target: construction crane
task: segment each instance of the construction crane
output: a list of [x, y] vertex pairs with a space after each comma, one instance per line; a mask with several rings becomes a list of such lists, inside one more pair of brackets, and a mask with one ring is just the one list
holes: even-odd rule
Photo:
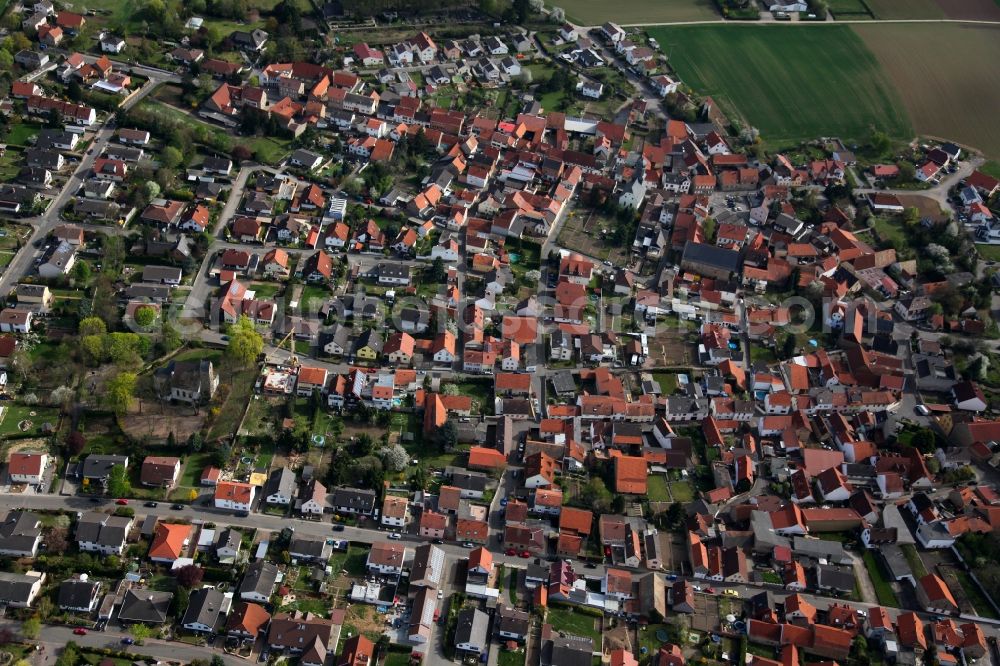
[[[294, 348], [294, 342], [289, 348], [290, 357], [289, 358], [289, 364], [294, 368], [298, 368], [300, 364]], [[278, 350], [281, 350], [284, 345], [294, 334], [294, 326], [276, 346]]]

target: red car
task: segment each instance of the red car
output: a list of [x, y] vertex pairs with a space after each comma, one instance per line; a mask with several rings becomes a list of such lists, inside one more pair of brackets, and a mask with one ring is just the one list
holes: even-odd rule
[[73, 634], [78, 635], [85, 635], [87, 634], [87, 630], [81, 627], [78, 627], [73, 630]]
[[519, 557], [524, 558], [529, 558], [531, 557], [531, 553], [529, 551], [525, 550], [519, 553]]
[[714, 588], [710, 587], [708, 588], [706, 588], [705, 592], [709, 594], [716, 594], [716, 590]]
[[509, 556], [513, 556], [517, 554], [516, 550], [511, 548], [506, 550], [505, 551], [505, 555]]
[[116, 502], [117, 505], [126, 505], [128, 504], [128, 500], [126, 499], [117, 499]]

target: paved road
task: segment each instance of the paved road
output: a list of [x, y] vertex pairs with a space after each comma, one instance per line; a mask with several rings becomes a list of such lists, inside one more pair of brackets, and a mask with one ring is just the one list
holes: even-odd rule
[[[33, 246], [37, 241], [46, 238], [53, 228], [62, 222], [60, 215], [63, 208], [76, 193], [90, 174], [94, 162], [114, 135], [112, 120], [114, 116], [109, 116], [108, 120], [96, 130], [93, 141], [62, 189], [50, 203], [45, 213], [34, 218], [28, 218], [22, 221], [33, 226], [34, 230], [22, 249], [17, 253], [0, 278], [0, 294], [6, 294], [22, 278], [32, 270], [34, 257], [38, 254]], [[147, 95], [158, 85], [159, 81], [151, 78], [144, 87], [123, 106], [126, 110]]]
[[[46, 625], [35, 643], [45, 648], [33, 656], [32, 663], [48, 665], [55, 662], [55, 658], [68, 641], [73, 641], [79, 645], [94, 648], [107, 648], [126, 650], [133, 654], [152, 657], [156, 659], [174, 663], [189, 663], [196, 659], [210, 660], [219, 655], [229, 666], [246, 666], [247, 660], [226, 654], [223, 650], [206, 646], [202, 647], [178, 642], [170, 642], [152, 639], [145, 640], [143, 645], [124, 646], [120, 640], [129, 634], [110, 628], [104, 632], [90, 631], [82, 636], [72, 634], [72, 627], [52, 625]], [[20, 623], [12, 621], [0, 621], [0, 627], [7, 628], [19, 633]]]
[[948, 193], [950, 189], [984, 163], [984, 159], [980, 157], [972, 157], [963, 161], [957, 171], [953, 174], [947, 174], [940, 183], [926, 190], [859, 188], [854, 189], [855, 194], [883, 193], [901, 196], [923, 196], [933, 199], [938, 202], [942, 209], [947, 212], [952, 208], [948, 200]]

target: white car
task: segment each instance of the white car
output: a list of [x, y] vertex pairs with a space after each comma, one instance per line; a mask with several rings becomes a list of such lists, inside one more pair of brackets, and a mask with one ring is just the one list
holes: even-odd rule
[[397, 532], [393, 532], [388, 535], [388, 538], [392, 540], [399, 540], [402, 538], [401, 534]]
[[920, 404], [915, 406], [915, 411], [919, 414], [925, 416], [929, 415], [930, 411], [925, 405]]

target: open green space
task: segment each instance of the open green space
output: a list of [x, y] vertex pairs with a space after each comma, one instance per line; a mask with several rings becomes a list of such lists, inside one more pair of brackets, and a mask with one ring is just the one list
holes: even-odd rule
[[671, 502], [671, 497], [668, 490], [667, 482], [664, 476], [660, 474], [651, 474], [647, 480], [647, 497], [652, 502]]
[[981, 590], [970, 577], [967, 573], [956, 568], [954, 572], [968, 600], [972, 605], [979, 616], [992, 619], [998, 619], [998, 615], [995, 610]]
[[41, 124], [28, 122], [21, 122], [19, 123], [11, 123], [7, 133], [3, 138], [2, 143], [14, 145], [25, 146], [30, 145], [30, 140], [38, 134], [41, 128]]
[[526, 657], [525, 653], [523, 649], [519, 649], [515, 651], [501, 650], [498, 653], [498, 662], [499, 666], [524, 666]]
[[871, 580], [879, 603], [882, 605], [890, 607], [898, 607], [899, 603], [889, 581], [885, 577], [881, 567], [875, 558], [872, 551], [866, 549], [863, 554], [866, 570]]
[[694, 488], [690, 481], [684, 480], [671, 482], [669, 486], [674, 502], [687, 503], [694, 500]]
[[58, 410], [48, 407], [21, 405], [8, 402], [1, 405], [3, 413], [0, 417], [0, 438], [36, 435], [42, 434], [42, 425], [48, 423], [54, 428], [58, 425], [59, 417]]
[[927, 575], [927, 569], [916, 548], [913, 544], [902, 544], [901, 549], [914, 576], [919, 579]]
[[753, 25], [703, 25], [653, 28], [648, 31], [671, 56], [671, 62], [682, 80], [697, 92], [711, 96], [731, 116], [745, 118], [748, 124], [758, 128], [765, 143], [774, 146], [825, 136], [837, 136], [847, 139], [865, 139], [874, 125], [898, 140], [912, 136], [910, 123], [898, 95], [876, 59], [849, 26], [840, 25], [801, 27]]
[[657, 381], [660, 387], [661, 395], [666, 396], [672, 395], [677, 391], [678, 385], [677, 373], [655, 372], [653, 375], [654, 380]]
[[555, 607], [549, 607], [546, 621], [557, 631], [562, 631], [574, 635], [593, 638], [596, 650], [601, 644], [600, 632], [598, 628], [601, 621], [598, 617], [580, 612], [575, 612], [571, 608]]
[[1000, 244], [995, 245], [981, 244], [976, 244], [976, 248], [981, 258], [987, 261], [1000, 261]]

